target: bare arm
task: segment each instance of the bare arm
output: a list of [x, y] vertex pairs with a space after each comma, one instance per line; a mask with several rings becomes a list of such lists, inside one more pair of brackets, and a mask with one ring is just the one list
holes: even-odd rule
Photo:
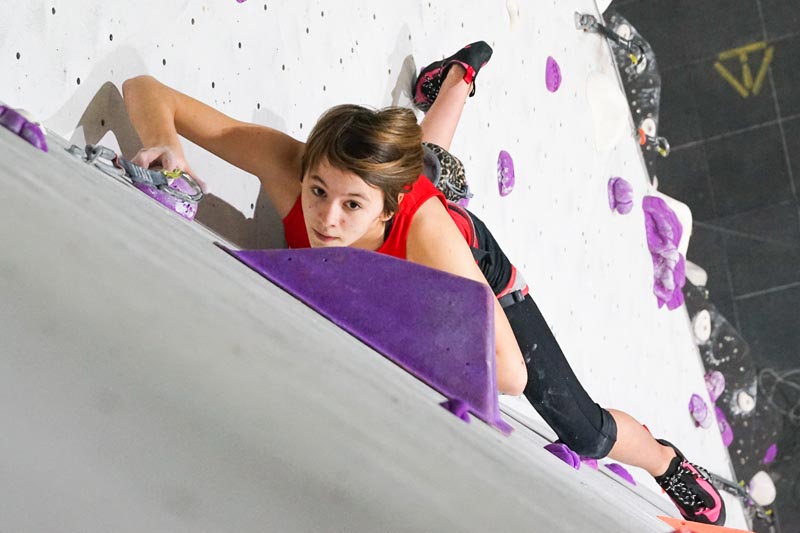
[[[438, 199], [430, 198], [416, 213], [410, 226], [407, 248], [407, 256], [408, 260], [489, 285], [475, 262], [466, 242], [454, 223]], [[494, 311], [497, 385], [500, 392], [512, 395], [518, 395], [522, 393], [527, 381], [527, 372], [522, 355], [505, 314], [496, 299], [494, 299]]]
[[127, 80], [123, 85], [123, 94], [127, 110], [145, 148], [137, 155], [135, 162], [146, 167], [157, 160], [166, 168], [179, 167], [193, 175], [185, 159], [179, 139], [180, 135], [234, 165], [257, 176], [281, 218], [288, 213], [300, 192], [301, 160], [305, 145], [292, 137], [271, 128], [236, 120], [199, 101], [163, 84], [149, 76], [140, 76]]

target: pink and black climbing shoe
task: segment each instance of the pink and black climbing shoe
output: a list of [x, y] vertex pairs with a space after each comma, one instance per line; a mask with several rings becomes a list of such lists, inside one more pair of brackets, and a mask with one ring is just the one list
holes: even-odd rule
[[713, 487], [708, 474], [701, 468], [687, 461], [685, 457], [677, 448], [667, 441], [659, 439], [658, 442], [673, 449], [676, 454], [665, 473], [655, 478], [657, 482], [677, 506], [681, 514], [686, 520], [713, 525], [723, 525], [725, 521], [725, 505], [718, 491]]
[[475, 95], [475, 79], [479, 71], [491, 58], [493, 50], [485, 41], [479, 41], [468, 45], [449, 57], [432, 63], [423, 69], [416, 80], [413, 87], [414, 103], [420, 110], [427, 111], [438, 96], [442, 83], [451, 67], [456, 64], [462, 66], [466, 71], [463, 80], [468, 84], [473, 84], [469, 96]]

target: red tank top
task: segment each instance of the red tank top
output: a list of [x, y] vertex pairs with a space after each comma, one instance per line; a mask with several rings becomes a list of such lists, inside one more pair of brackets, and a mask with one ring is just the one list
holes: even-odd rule
[[[383, 244], [376, 252], [393, 256], [402, 259], [406, 259], [406, 246], [410, 225], [417, 210], [429, 199], [436, 196], [447, 209], [447, 202], [444, 195], [422, 174], [413, 185], [410, 191], [404, 195], [397, 211], [391, 222], [391, 229]], [[300, 196], [283, 221], [285, 238], [289, 248], [306, 248], [310, 247], [303, 214]], [[470, 230], [462, 217], [447, 210], [465, 238], [470, 243]]]

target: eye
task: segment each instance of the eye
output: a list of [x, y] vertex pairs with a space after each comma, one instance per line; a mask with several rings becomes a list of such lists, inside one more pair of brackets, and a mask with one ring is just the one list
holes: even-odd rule
[[318, 186], [312, 186], [311, 189], [313, 195], [317, 197], [323, 197], [325, 194], [325, 190]]
[[351, 200], [346, 202], [345, 205], [349, 210], [357, 210], [361, 208], [360, 204], [356, 202]]

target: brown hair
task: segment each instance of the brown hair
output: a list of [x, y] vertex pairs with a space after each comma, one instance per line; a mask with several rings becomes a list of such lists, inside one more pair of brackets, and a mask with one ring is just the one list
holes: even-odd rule
[[378, 110], [347, 104], [333, 107], [324, 113], [309, 135], [302, 161], [302, 177], [325, 160], [332, 166], [342, 170], [353, 172], [370, 185], [379, 188], [384, 194], [384, 214], [389, 216], [397, 212], [399, 194], [406, 191], [422, 172], [423, 164], [422, 131], [411, 109], [391, 107]]

